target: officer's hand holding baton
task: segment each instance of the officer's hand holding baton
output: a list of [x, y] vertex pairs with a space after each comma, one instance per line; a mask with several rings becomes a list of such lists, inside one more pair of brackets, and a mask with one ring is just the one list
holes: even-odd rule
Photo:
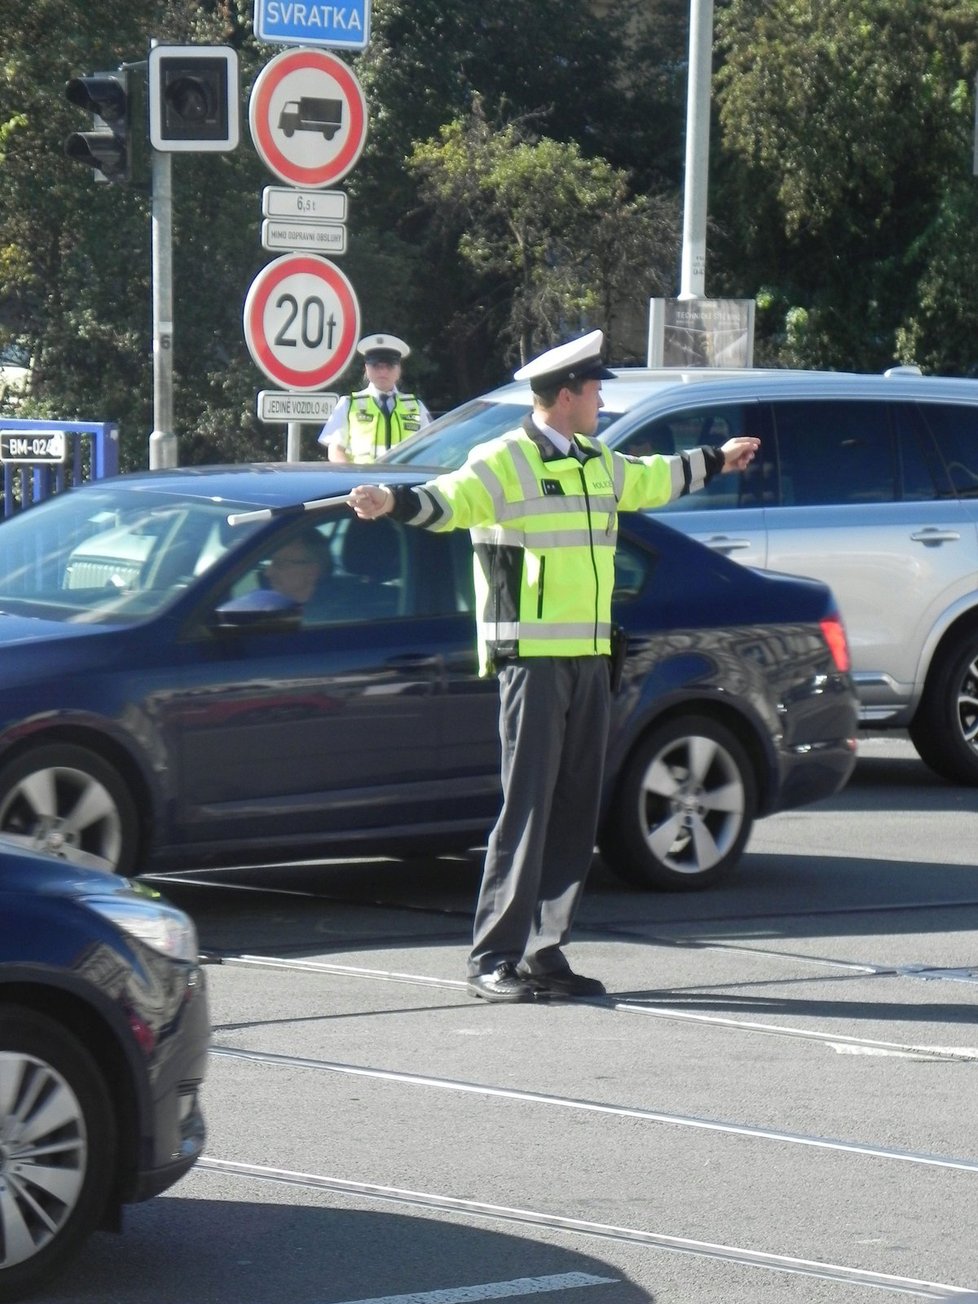
[[722, 445], [720, 450], [723, 454], [725, 459], [723, 470], [725, 472], [744, 470], [753, 459], [760, 446], [760, 440], [755, 437], [737, 437], [729, 440]]
[[394, 493], [385, 485], [359, 485], [349, 493], [349, 503], [359, 518], [367, 520], [374, 519], [390, 512], [394, 505]]

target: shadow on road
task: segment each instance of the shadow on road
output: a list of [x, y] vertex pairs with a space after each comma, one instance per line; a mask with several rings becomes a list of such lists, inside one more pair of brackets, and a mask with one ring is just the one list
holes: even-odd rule
[[[265, 1304], [277, 1300], [297, 1304], [325, 1304], [418, 1294], [523, 1279], [553, 1279], [553, 1290], [533, 1297], [585, 1304], [650, 1304], [654, 1297], [630, 1283], [617, 1268], [566, 1248], [480, 1226], [462, 1226], [418, 1212], [415, 1216], [391, 1213], [382, 1203], [362, 1211], [330, 1207], [341, 1196], [257, 1182], [264, 1200], [164, 1197], [130, 1210], [122, 1238], [106, 1233], [93, 1237], [70, 1274], [44, 1293], [47, 1304], [189, 1304]], [[242, 1180], [197, 1172], [184, 1181], [203, 1191], [212, 1183]], [[254, 1180], [244, 1179], [242, 1190], [255, 1189]], [[465, 1264], [465, 1280], [459, 1280], [457, 1264]], [[474, 1293], [472, 1299], [499, 1297]], [[491, 1202], [492, 1191], [480, 1194]]]

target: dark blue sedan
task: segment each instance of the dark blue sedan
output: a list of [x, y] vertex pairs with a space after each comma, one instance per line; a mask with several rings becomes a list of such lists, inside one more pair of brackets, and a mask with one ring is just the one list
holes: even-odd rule
[[[169, 864], [361, 853], [403, 855], [461, 849], [483, 842], [499, 802], [496, 682], [476, 675], [471, 547], [466, 532], [437, 535], [384, 520], [363, 523], [342, 503], [312, 511], [280, 510], [345, 492], [365, 478], [364, 469], [291, 464], [162, 470], [94, 482], [59, 495], [0, 524], [0, 831], [74, 862], [126, 873]], [[831, 592], [819, 582], [756, 572], [731, 562], [645, 515], [622, 517], [614, 616], [628, 634], [628, 659], [615, 707], [599, 846], [612, 868], [640, 885], [684, 889], [712, 884], [736, 863], [757, 817], [825, 798], [843, 787], [855, 763], [856, 710], [844, 631]], [[397, 479], [420, 483], [424, 475], [406, 468]]]
[[204, 1147], [204, 1127], [198, 1092], [204, 1073], [209, 1035], [205, 984], [198, 963], [196, 932], [189, 918], [144, 886], [19, 848], [0, 837], [0, 1300], [20, 1299], [65, 1265], [93, 1229], [119, 1226], [121, 1205], [146, 1199], [173, 1185], [192, 1166]]

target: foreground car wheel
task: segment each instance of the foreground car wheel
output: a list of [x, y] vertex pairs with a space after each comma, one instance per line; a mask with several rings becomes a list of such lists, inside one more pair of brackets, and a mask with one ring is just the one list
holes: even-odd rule
[[653, 730], [638, 748], [623, 775], [617, 795], [598, 843], [609, 866], [623, 878], [640, 886], [674, 890], [693, 890], [714, 884], [734, 867], [749, 837], [756, 809], [756, 785], [752, 766], [741, 744], [729, 729], [705, 717], [672, 719]]
[[23, 754], [0, 771], [0, 831], [29, 848], [57, 856], [80, 866], [127, 874], [135, 864], [138, 824], [134, 802], [118, 773], [97, 754], [82, 746], [51, 744]]
[[43, 1015], [16, 1007], [0, 1010], [0, 1301], [16, 1300], [59, 1270], [101, 1220], [112, 1185], [116, 1150], [116, 1137], [106, 1084], [90, 1055], [71, 1033]]
[[924, 762], [939, 775], [956, 782], [978, 786], [978, 630], [971, 630], [941, 653], [932, 667], [918, 710], [909, 731], [912, 742]]

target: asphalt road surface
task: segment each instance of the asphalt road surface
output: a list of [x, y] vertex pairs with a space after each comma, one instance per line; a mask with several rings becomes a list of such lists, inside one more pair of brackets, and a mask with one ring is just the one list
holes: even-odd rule
[[480, 859], [361, 862], [181, 874], [153, 880], [197, 919], [207, 966], [214, 1032], [205, 1102], [210, 1133], [205, 1159], [170, 1194], [128, 1212], [124, 1236], [95, 1235], [72, 1274], [44, 1296], [52, 1304], [447, 1304], [501, 1299], [582, 1304], [860, 1304], [888, 1298], [943, 1299], [978, 1288], [978, 867], [978, 792], [936, 780], [903, 740], [866, 739], [852, 783], [835, 801], [759, 823], [737, 875], [724, 887], [697, 894], [650, 894], [624, 888], [597, 864], [568, 954], [575, 968], [608, 984], [608, 997], [588, 1002], [500, 1006], [470, 999], [462, 981]]

